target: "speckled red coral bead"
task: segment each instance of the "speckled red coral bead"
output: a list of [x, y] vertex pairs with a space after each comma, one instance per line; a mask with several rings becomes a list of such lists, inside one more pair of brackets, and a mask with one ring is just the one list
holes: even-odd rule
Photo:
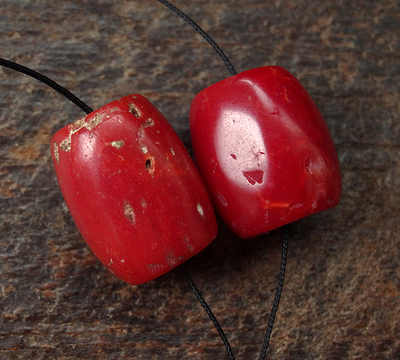
[[178, 136], [161, 113], [142, 95], [130, 95], [105, 106], [58, 131], [51, 140], [53, 160], [60, 186], [68, 207], [79, 230], [91, 249], [104, 265], [119, 278], [130, 284], [141, 284], [166, 273], [203, 249], [214, 240], [217, 233], [216, 221], [211, 202], [196, 168]]
[[300, 82], [290, 73], [281, 67], [271, 66], [249, 70], [226, 79], [200, 92], [193, 100], [190, 113], [190, 125], [193, 147], [198, 167], [216, 207], [225, 221], [235, 233], [244, 238], [253, 237], [303, 217], [332, 207], [338, 204], [341, 192], [341, 177], [338, 159], [329, 130], [319, 110]]

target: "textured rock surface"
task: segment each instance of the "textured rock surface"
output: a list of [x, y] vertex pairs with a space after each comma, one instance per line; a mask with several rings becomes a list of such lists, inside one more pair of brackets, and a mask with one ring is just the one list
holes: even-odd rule
[[[211, 34], [230, 58], [237, 71], [270, 64], [282, 65], [298, 77], [317, 103], [331, 130], [342, 166], [344, 189], [341, 203], [336, 209], [301, 220], [292, 225], [286, 282], [269, 350], [269, 359], [400, 359], [400, 102], [398, 88], [400, 82], [399, 5], [397, 1], [273, 1], [179, 1], [175, 2]], [[117, 280], [103, 268], [82, 240], [64, 204], [52, 167], [49, 140], [56, 130], [82, 116], [80, 110], [44, 85], [10, 70], [0, 70], [0, 359], [224, 359], [226, 355], [221, 341], [184, 280], [179, 269], [143, 286], [129, 286]], [[198, 91], [230, 74], [211, 48], [182, 21], [156, 1], [94, 1], [6, 0], [0, 2], [0, 41], [1, 57], [16, 61], [45, 74], [68, 88], [94, 108], [133, 92], [144, 94], [165, 114], [189, 148], [188, 113], [191, 100]], [[257, 359], [273, 298], [280, 259], [281, 230], [251, 241], [238, 240], [221, 222], [219, 237], [212, 245], [188, 263], [189, 270], [225, 329], [238, 359]]]

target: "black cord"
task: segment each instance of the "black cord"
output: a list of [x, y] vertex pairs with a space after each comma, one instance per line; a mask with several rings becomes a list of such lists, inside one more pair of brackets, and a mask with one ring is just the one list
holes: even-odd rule
[[185, 266], [181, 265], [180, 267], [193, 292], [203, 307], [209, 317], [213, 323], [219, 334], [220, 335], [225, 346], [230, 360], [235, 360], [232, 349], [227, 338], [220, 325], [217, 319], [211, 310], [209, 306], [200, 293], [189, 274]]
[[234, 68], [227, 57], [222, 50], [210, 36], [196, 23], [188, 16], [179, 9], [166, 0], [157, 0], [161, 3], [167, 7], [174, 12], [183, 19], [196, 31], [206, 40], [217, 53], [223, 61], [231, 74], [232, 76], [237, 74]]
[[91, 113], [93, 111], [90, 107], [77, 97], [66, 89], [49, 78], [35, 71], [24, 66], [11, 61], [0, 58], [0, 65], [11, 69], [21, 73], [25, 74], [34, 78], [49, 86], [72, 102], [87, 114]]
[[[272, 331], [280, 300], [283, 288], [285, 271], [287, 262], [288, 242], [288, 230], [286, 225], [283, 229], [283, 237], [281, 261], [278, 283], [272, 308], [265, 335], [263, 344], [260, 355], [258, 360], [264, 360], [266, 355]], [[209, 306], [198, 290], [184, 265], [181, 265], [180, 267], [192, 290], [210, 318], [222, 339], [227, 351], [230, 360], [235, 360], [233, 352], [228, 340], [219, 323]]]
[[274, 322], [278, 308], [283, 288], [284, 278], [286, 266], [287, 259], [288, 245], [288, 230], [286, 225], [283, 230], [284, 231], [282, 247], [281, 263], [278, 283], [273, 304], [268, 324], [266, 333], [264, 338], [264, 342], [262, 348], [259, 358], [259, 360], [264, 360], [266, 355], [271, 335]]

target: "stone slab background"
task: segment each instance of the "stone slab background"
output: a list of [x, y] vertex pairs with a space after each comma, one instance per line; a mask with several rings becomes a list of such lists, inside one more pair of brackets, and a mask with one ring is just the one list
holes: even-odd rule
[[[271, 64], [281, 65], [298, 77], [314, 99], [325, 117], [336, 145], [342, 167], [343, 195], [338, 208], [298, 221], [290, 226], [289, 256], [285, 286], [268, 353], [268, 359], [306, 359], [313, 360], [366, 359], [371, 360], [400, 359], [400, 98], [400, 2], [393, 0], [293, 0], [224, 0], [174, 0], [175, 4], [197, 21], [222, 47], [238, 71]], [[142, 286], [128, 286], [109, 274], [92, 254], [74, 225], [59, 190], [51, 160], [49, 141], [54, 132], [84, 114], [79, 109], [43, 84], [7, 69], [0, 69], [0, 359], [227, 359], [221, 340], [178, 269]], [[150, 99], [167, 117], [189, 149], [188, 113], [191, 100], [198, 91], [230, 75], [223, 64], [206, 42], [179, 18], [156, 1], [70, 0], [0, 0], [0, 56], [17, 62], [43, 73], [66, 87], [94, 108], [130, 93], [141, 93]], [[278, 229], [265, 236], [249, 241], [239, 240], [220, 222], [220, 234], [211, 246], [188, 262], [188, 269], [225, 329], [238, 359], [257, 359], [274, 295], [280, 260], [282, 231]]]

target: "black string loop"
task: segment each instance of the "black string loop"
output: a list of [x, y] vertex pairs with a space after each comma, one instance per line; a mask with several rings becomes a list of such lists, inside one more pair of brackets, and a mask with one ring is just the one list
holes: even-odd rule
[[217, 53], [223, 61], [226, 66], [231, 74], [232, 75], [236, 75], [237, 73], [229, 60], [222, 50], [210, 36], [196, 23], [188, 16], [179, 9], [166, 0], [157, 0], [161, 3], [167, 7], [178, 15], [206, 40]]
[[[264, 360], [266, 355], [270, 340], [274, 323], [283, 289], [284, 279], [287, 261], [288, 245], [288, 227], [284, 225], [283, 232], [282, 252], [281, 259], [281, 263], [278, 282], [272, 308], [269, 319], [266, 332], [264, 338], [263, 345], [258, 360]], [[180, 267], [193, 292], [200, 303], [213, 323], [223, 341], [230, 360], [234, 360], [235, 358], [230, 344], [216, 317], [212, 312], [210, 307], [201, 294], [195, 285], [186, 268], [183, 264]]]
[[230, 344], [222, 328], [207, 302], [206, 302], [197, 288], [184, 265], [180, 266], [184, 276], [188, 282], [192, 290], [200, 303], [213, 323], [221, 338], [225, 346], [230, 360], [234, 360], [235, 358]]
[[284, 225], [283, 233], [284, 231], [283, 237], [282, 250], [280, 271], [274, 300], [264, 340], [260, 355], [258, 360], [264, 360], [266, 355], [274, 323], [280, 300], [283, 288], [285, 272], [287, 260], [288, 244], [288, 227]]
[[77, 106], [83, 111], [87, 114], [91, 113], [93, 110], [85, 103], [69, 91], [54, 81], [47, 77], [31, 69], [24, 66], [11, 61], [0, 58], [0, 65], [11, 69], [29, 76], [49, 86], [69, 100]]

